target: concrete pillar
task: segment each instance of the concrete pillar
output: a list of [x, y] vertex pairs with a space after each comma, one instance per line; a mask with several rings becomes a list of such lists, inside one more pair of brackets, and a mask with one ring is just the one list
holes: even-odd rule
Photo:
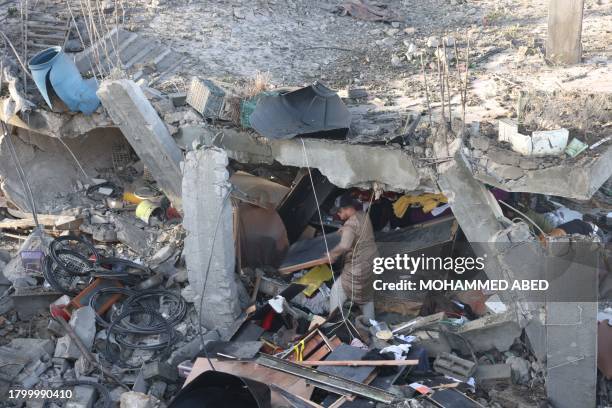
[[545, 329], [547, 349], [546, 380], [547, 393], [553, 406], [561, 408], [579, 407], [596, 407], [597, 363], [597, 329], [599, 262], [604, 251], [603, 245], [595, 243], [585, 237], [562, 237], [549, 244], [550, 252], [547, 260], [546, 271], [552, 286], [547, 292]]
[[[490, 254], [494, 252], [493, 242], [496, 236], [504, 227], [502, 223], [503, 215], [500, 206], [484, 184], [474, 178], [466, 160], [461, 150], [461, 139], [455, 139], [447, 148], [443, 138], [438, 138], [434, 144], [434, 154], [438, 157], [445, 157], [450, 156], [454, 159], [439, 164], [437, 168], [437, 182], [441, 191], [449, 200], [449, 204], [460, 226], [478, 257]], [[491, 279], [504, 279], [501, 268], [494, 257], [486, 256], [485, 260], [486, 274]]]
[[138, 85], [129, 80], [103, 81], [97, 93], [104, 107], [112, 119], [119, 127], [126, 138], [157, 182], [160, 188], [177, 208], [181, 209], [181, 174], [180, 163], [182, 159], [182, 154], [165, 125]]
[[584, 0], [549, 0], [548, 15], [548, 36], [546, 44], [546, 57], [554, 62], [568, 64], [575, 64], [580, 63], [582, 51], [581, 38]]
[[[508, 291], [500, 293], [502, 300], [516, 311], [518, 321], [525, 330], [534, 353], [540, 362], [546, 362], [546, 385], [548, 395], [554, 405], [563, 408], [582, 406], [595, 406], [596, 362], [596, 321], [597, 301], [573, 301], [568, 296], [578, 293], [587, 300], [597, 300], [597, 273], [576, 259], [563, 259], [563, 255], [545, 257], [545, 252], [540, 244], [531, 235], [525, 224], [507, 224], [498, 203], [484, 185], [474, 178], [463, 153], [461, 139], [455, 139], [448, 146], [442, 136], [434, 142], [434, 153], [441, 158], [450, 156], [454, 159], [439, 164], [437, 181], [442, 191], [449, 199], [449, 203], [459, 224], [478, 257], [487, 254], [485, 269], [489, 279], [519, 280], [549, 278], [550, 271], [569, 270], [563, 275], [566, 280], [560, 283], [558, 275], [554, 280], [558, 298], [565, 296], [565, 302], [558, 302], [554, 296], [536, 299]], [[583, 251], [587, 249], [586, 245], [576, 247]], [[581, 259], [589, 259], [589, 254], [584, 254]], [[567, 253], [577, 257], [575, 250]]]
[[459, 222], [463, 231], [470, 242], [479, 243], [485, 243], [490, 241], [496, 233], [502, 229], [503, 225], [500, 221], [503, 216], [500, 206], [484, 184], [474, 178], [461, 151], [461, 139], [455, 139], [447, 150], [434, 144], [434, 152], [441, 156], [450, 152], [454, 159], [438, 165], [438, 184], [442, 192], [447, 198], [455, 216]]
[[[233, 230], [233, 213], [231, 201], [228, 196], [231, 186], [227, 169], [228, 157], [224, 150], [215, 147], [189, 152], [186, 157], [182, 184], [184, 217], [183, 224], [188, 232], [185, 241], [185, 252], [189, 282], [195, 296], [196, 310], [199, 310], [201, 297], [203, 296], [202, 313], [200, 317], [202, 324], [209, 329], [228, 329], [234, 322], [240, 313], [239, 294], [235, 270], [235, 252]], [[206, 270], [210, 261], [210, 270]]]

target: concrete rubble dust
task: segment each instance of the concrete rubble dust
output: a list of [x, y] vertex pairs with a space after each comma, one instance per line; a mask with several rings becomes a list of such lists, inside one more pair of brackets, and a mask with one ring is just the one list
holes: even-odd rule
[[156, 0], [79, 2], [0, 0], [0, 397], [0, 407], [194, 407], [434, 407], [541, 408], [608, 407], [612, 402], [612, 278], [609, 255], [612, 232], [612, 83], [609, 46], [612, 3], [605, 1], [540, 0], [535, 2], [447, 0], [337, 1], [228, 1]]

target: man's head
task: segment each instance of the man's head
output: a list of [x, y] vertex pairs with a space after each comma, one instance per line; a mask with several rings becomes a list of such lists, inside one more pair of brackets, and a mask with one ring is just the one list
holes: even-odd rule
[[331, 211], [332, 214], [337, 215], [340, 220], [345, 221], [357, 212], [358, 203], [349, 193], [345, 193], [336, 198], [334, 205]]

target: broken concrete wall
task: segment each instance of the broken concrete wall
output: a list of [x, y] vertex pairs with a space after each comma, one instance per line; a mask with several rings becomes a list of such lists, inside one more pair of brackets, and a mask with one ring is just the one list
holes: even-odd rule
[[227, 169], [228, 161], [227, 155], [223, 150], [216, 148], [209, 148], [188, 153], [185, 162], [182, 189], [183, 193], [184, 225], [187, 231], [185, 243], [185, 254], [189, 280], [197, 311], [202, 303], [201, 322], [207, 329], [229, 329], [240, 312], [238, 284], [236, 280], [232, 205], [229, 197], [231, 186]]
[[492, 145], [488, 138], [482, 136], [469, 139], [472, 149], [466, 156], [470, 163], [475, 177], [482, 182], [513, 192], [525, 192], [552, 195], [584, 200], [589, 199], [612, 175], [612, 146], [607, 148], [601, 147], [601, 152], [594, 154], [587, 151], [577, 158], [564, 160], [562, 156], [551, 156], [539, 158], [528, 157], [515, 152]]
[[444, 195], [449, 199], [449, 203], [466, 236], [470, 242], [479, 243], [490, 242], [498, 231], [503, 227], [502, 221], [504, 217], [500, 207], [492, 195], [483, 184], [474, 178], [463, 154], [461, 148], [461, 139], [455, 139], [447, 149], [440, 140], [434, 143], [434, 152], [439, 157], [446, 156], [450, 152], [454, 159], [438, 164], [438, 177], [437, 181]]
[[8, 124], [33, 131], [47, 136], [52, 137], [74, 138], [95, 129], [104, 127], [115, 128], [111, 120], [105, 112], [100, 113], [96, 112], [88, 116], [80, 114], [71, 114], [52, 112], [41, 109], [38, 109], [12, 116], [6, 116], [4, 112], [12, 101], [8, 98], [0, 100], [0, 119]]
[[[454, 214], [477, 255], [489, 254], [485, 262], [485, 269], [489, 279], [504, 279], [510, 281], [546, 276], [539, 269], [550, 266], [550, 262], [561, 261], [561, 256], [545, 258], [543, 249], [524, 223], [513, 224], [506, 227], [507, 223], [498, 204], [482, 183], [473, 177], [460, 138], [448, 144], [440, 136], [434, 144], [434, 151], [437, 157], [453, 156], [454, 160], [438, 165], [438, 182], [443, 192], [448, 198]], [[525, 330], [530, 343], [539, 361], [546, 362], [548, 395], [557, 407], [595, 406], [595, 388], [597, 372], [595, 363], [597, 302], [557, 302], [547, 299], [540, 301], [530, 301], [522, 294], [511, 294], [506, 291], [500, 293], [501, 299], [516, 310], [518, 322]], [[586, 280], [584, 266], [579, 262], [570, 262], [573, 268], [579, 269], [568, 275], [575, 281], [566, 283], [565, 290], [575, 287], [583, 279], [587, 281], [582, 291], [596, 299], [597, 291], [596, 279]], [[575, 385], [575, 378], [581, 378], [580, 391]], [[553, 182], [548, 180], [547, 187], [551, 190]], [[591, 281], [595, 282], [594, 287], [587, 286]], [[573, 256], [575, 252], [569, 251], [569, 257]]]
[[394, 147], [367, 145], [355, 145], [334, 140], [312, 139], [298, 139], [270, 141], [252, 136], [248, 133], [224, 129], [223, 136], [216, 139], [213, 144], [227, 150], [229, 158], [246, 163], [271, 163], [275, 160], [284, 165], [316, 168], [334, 184], [340, 188], [357, 187], [371, 188], [373, 182], [376, 182], [386, 190], [402, 192], [420, 191], [437, 192], [437, 187], [431, 180], [430, 168], [418, 168], [414, 161], [414, 157], [405, 151]]
[[[78, 193], [79, 188], [91, 182], [84, 175], [68, 150], [58, 139], [23, 129], [16, 128], [16, 133], [11, 136], [17, 155], [29, 181], [38, 211], [42, 213], [58, 213], [65, 209], [76, 207], [83, 198], [82, 192]], [[105, 169], [112, 169], [112, 146], [116, 144], [127, 144], [126, 140], [118, 129], [106, 129], [102, 128], [90, 132], [78, 138], [63, 140], [72, 151], [89, 177], [96, 177]], [[25, 193], [9, 150], [8, 141], [0, 134], [0, 174], [2, 178], [1, 188], [7, 198], [18, 206], [21, 210], [31, 211]]]

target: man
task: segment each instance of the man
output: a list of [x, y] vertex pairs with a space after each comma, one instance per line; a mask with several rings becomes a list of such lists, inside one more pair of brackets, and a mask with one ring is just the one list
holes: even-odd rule
[[363, 315], [369, 319], [374, 319], [373, 287], [372, 286], [374, 277], [372, 267], [374, 258], [378, 256], [377, 246], [375, 242], [372, 224], [367, 214], [358, 210], [359, 204], [349, 193], [345, 193], [336, 199], [332, 213], [337, 215], [344, 224], [339, 230], [341, 237], [340, 243], [330, 251], [330, 256], [333, 263], [342, 256], [342, 273], [336, 279], [331, 291], [330, 300], [330, 312], [337, 308], [342, 307], [347, 300], [361, 307]]
[[546, 236], [540, 234], [540, 240], [544, 242], [547, 237], [557, 237], [576, 234], [598, 238], [602, 242], [604, 242], [604, 237], [602, 231], [595, 224], [579, 219], [574, 219], [574, 220], [564, 223], [551, 230]]

